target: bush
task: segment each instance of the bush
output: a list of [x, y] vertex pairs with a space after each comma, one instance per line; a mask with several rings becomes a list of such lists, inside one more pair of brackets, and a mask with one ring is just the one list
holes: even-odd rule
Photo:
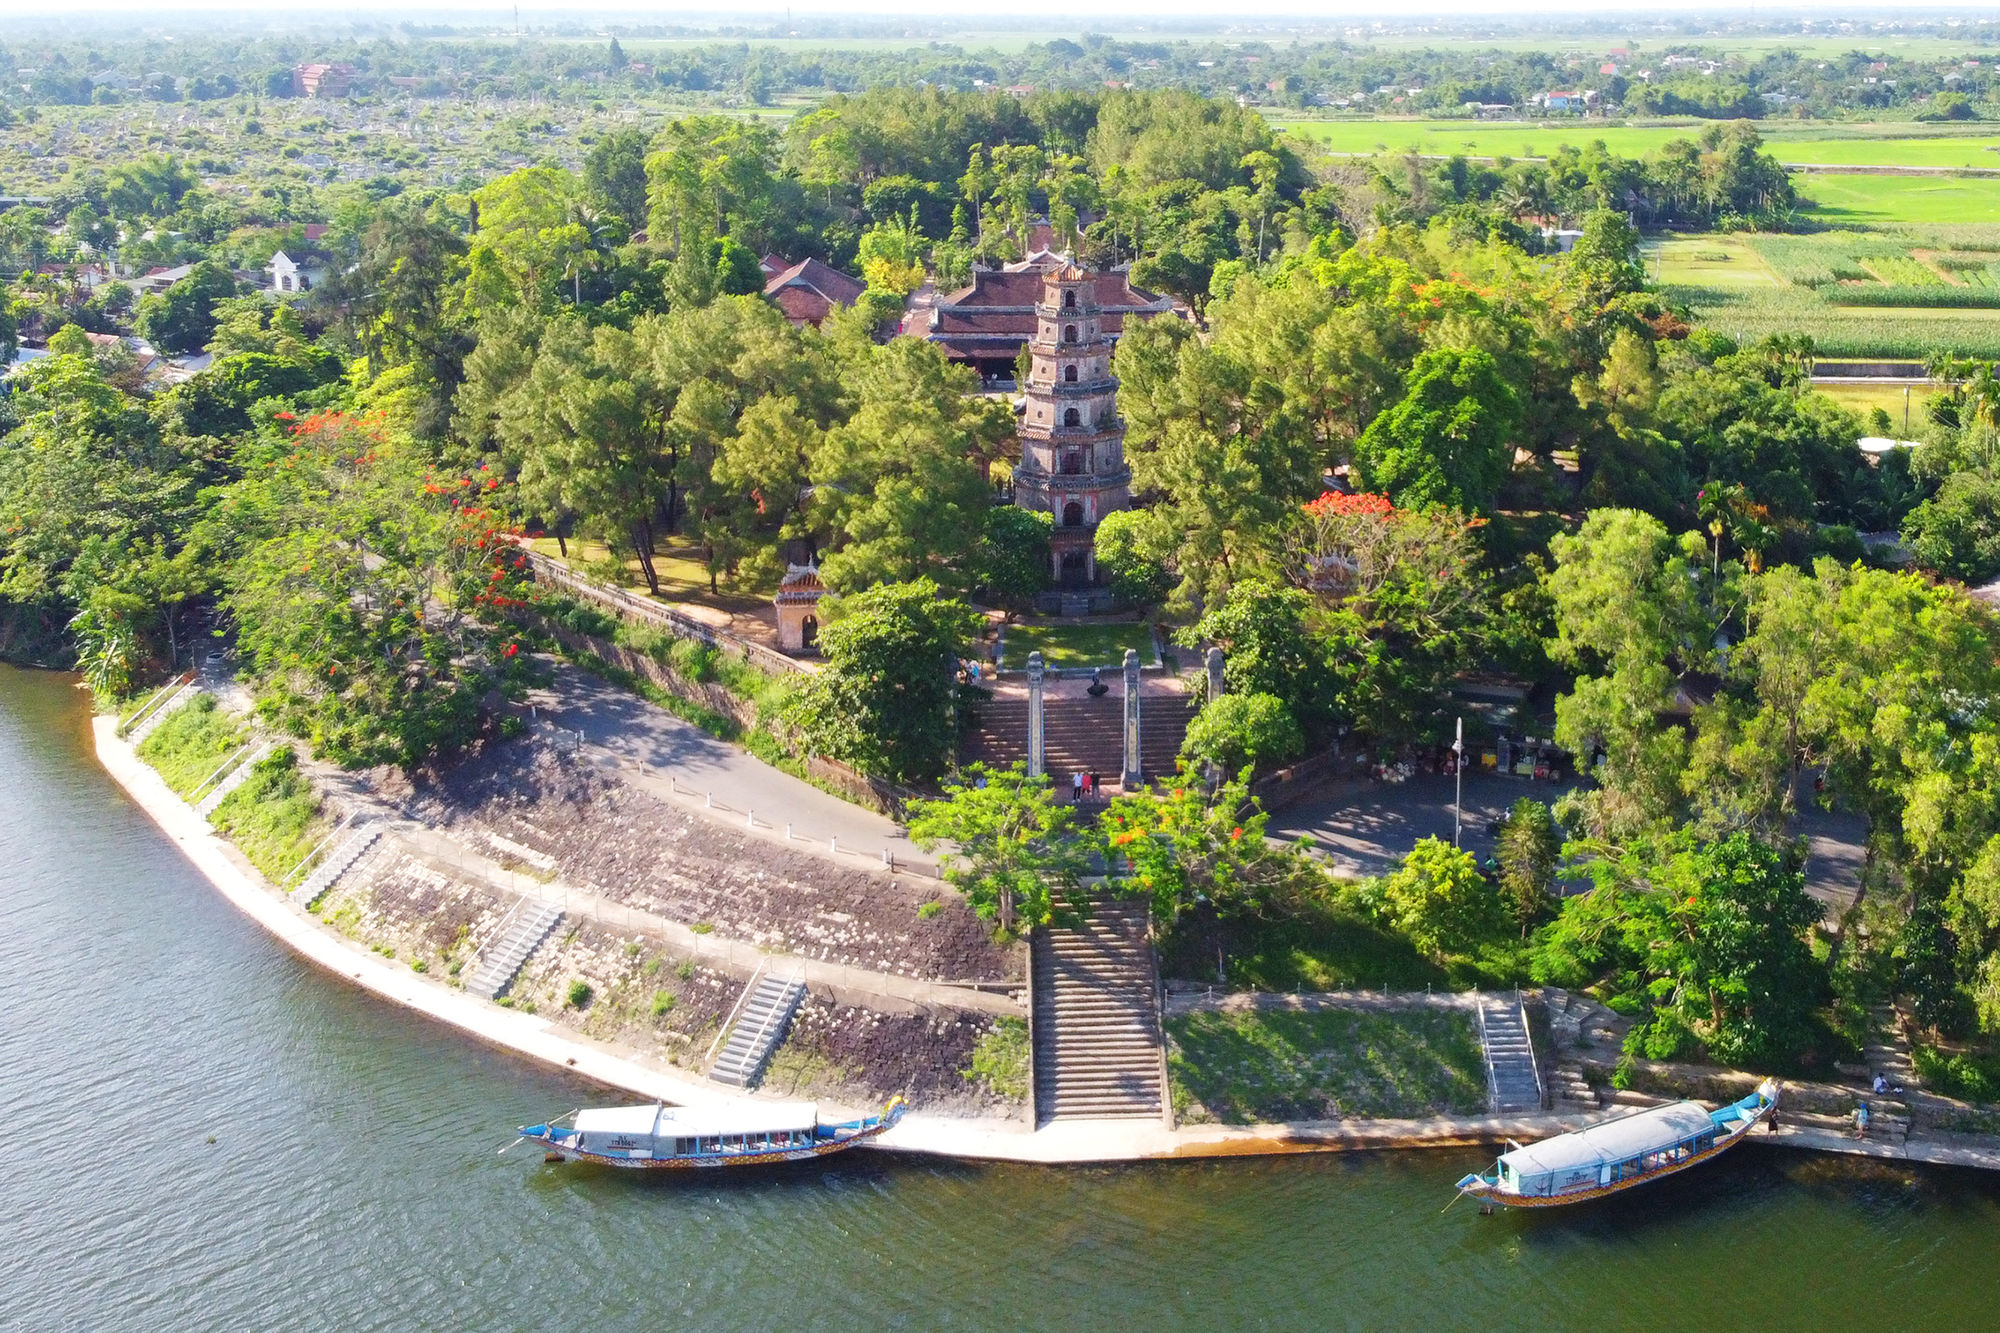
[[163, 720], [135, 749], [138, 756], [157, 770], [170, 788], [184, 797], [188, 795], [243, 743], [241, 723], [219, 708], [213, 696], [202, 693]]
[[992, 1027], [977, 1041], [971, 1056], [971, 1066], [960, 1073], [968, 1081], [982, 1082], [994, 1095], [1014, 1100], [1025, 1100], [1029, 1089], [1029, 1042], [1026, 1022], [1018, 1017], [996, 1017]]
[[566, 990], [565, 997], [567, 1006], [574, 1009], [581, 1009], [588, 1005], [593, 995], [593, 989], [587, 981], [579, 978], [572, 980]]
[[298, 769], [295, 752], [287, 745], [257, 763], [250, 777], [218, 805], [210, 820], [217, 831], [230, 838], [259, 870], [276, 882], [293, 870], [322, 838], [325, 828], [319, 797]]
[[1225, 773], [1236, 773], [1244, 767], [1278, 763], [1304, 752], [1305, 736], [1283, 700], [1269, 693], [1225, 694], [1207, 704], [1190, 724], [1181, 754], [1219, 766]]
[[2000, 1102], [2000, 1057], [1978, 1055], [1968, 1052], [1946, 1054], [1926, 1045], [1913, 1048], [1913, 1063], [1916, 1073], [1930, 1089], [1945, 1095], [1976, 1102]]
[[671, 992], [660, 990], [654, 993], [650, 1006], [650, 1012], [654, 1018], [663, 1018], [673, 1010], [676, 1004], [676, 997]]

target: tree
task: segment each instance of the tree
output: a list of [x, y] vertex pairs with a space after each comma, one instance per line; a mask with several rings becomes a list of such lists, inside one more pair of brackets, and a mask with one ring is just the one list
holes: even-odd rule
[[1305, 748], [1305, 737], [1282, 699], [1266, 694], [1237, 695], [1227, 693], [1208, 703], [1190, 723], [1181, 752], [1192, 761], [1212, 765], [1226, 774], [1298, 756]]
[[988, 511], [984, 542], [979, 560], [981, 585], [995, 602], [1016, 609], [1026, 609], [1049, 583], [1051, 563], [1050, 542], [1053, 529], [1053, 514], [997, 504]]
[[1246, 772], [1211, 786], [1183, 768], [1174, 778], [1113, 799], [1098, 823], [1109, 886], [1118, 893], [1149, 898], [1156, 928], [1166, 930], [1183, 911], [1205, 903], [1223, 915], [1262, 912], [1319, 875], [1302, 846], [1275, 845], [1264, 836], [1269, 817], [1250, 797]]
[[1562, 849], [1562, 835], [1548, 806], [1529, 797], [1522, 797], [1513, 805], [1500, 834], [1497, 851], [1500, 887], [1524, 940], [1532, 926], [1547, 915], [1553, 904], [1552, 889]]
[[647, 214], [646, 133], [637, 129], [618, 129], [604, 134], [584, 157], [583, 184], [588, 197], [603, 211], [617, 218], [627, 236], [644, 229]]
[[907, 820], [911, 841], [928, 852], [949, 843], [951, 849], [939, 857], [945, 879], [959, 889], [980, 916], [1021, 934], [1052, 921], [1064, 908], [1064, 897], [1074, 894], [1085, 867], [1085, 845], [1074, 823], [1074, 808], [1058, 800], [1048, 775], [1028, 778], [1022, 764], [996, 770], [976, 764], [959, 779], [945, 783], [943, 799], [910, 801]]
[[858, 399], [852, 417], [828, 433], [811, 467], [817, 505], [834, 535], [834, 548], [822, 562], [822, 575], [835, 590], [852, 591], [879, 583], [924, 578], [959, 591], [976, 582], [978, 557], [991, 503], [985, 463], [1014, 432], [1008, 407], [971, 393], [977, 383], [970, 369], [949, 363], [934, 343], [899, 337], [881, 348], [868, 347], [847, 370]]
[[1916, 506], [1904, 521], [1902, 534], [1919, 561], [1927, 568], [1971, 584], [1983, 583], [2000, 574], [2000, 480], [1977, 472], [1963, 471], [1950, 474], [1934, 497]]
[[1439, 349], [1421, 354], [1412, 366], [1405, 396], [1370, 423], [1355, 446], [1355, 463], [1367, 488], [1384, 492], [1400, 509], [1439, 505], [1483, 515], [1489, 512], [1512, 462], [1513, 436], [1521, 421], [1520, 397], [1487, 351]]
[[1171, 538], [1146, 510], [1128, 509], [1114, 511], [1101, 517], [1093, 538], [1096, 565], [1119, 604], [1144, 610], [1158, 606], [1170, 594], [1172, 583], [1161, 548], [1171, 549]]
[[1302, 590], [1252, 580], [1233, 588], [1226, 599], [1202, 618], [1188, 637], [1217, 644], [1225, 649], [1224, 677], [1231, 695], [1268, 695], [1281, 701], [1295, 721], [1310, 731], [1323, 730], [1335, 720], [1337, 708], [1333, 669], [1324, 643], [1311, 633], [1306, 618], [1312, 604], [1310, 596]]
[[217, 304], [237, 294], [236, 281], [228, 269], [212, 261], [200, 261], [187, 275], [162, 292], [141, 298], [135, 320], [135, 331], [162, 350], [178, 354], [201, 352], [215, 332]]
[[1398, 869], [1382, 880], [1382, 895], [1397, 927], [1422, 951], [1439, 960], [1450, 954], [1467, 952], [1496, 935], [1504, 922], [1504, 911], [1498, 895], [1481, 874], [1474, 856], [1432, 836], [1419, 840]]
[[944, 771], [956, 739], [956, 668], [978, 628], [978, 618], [964, 602], [945, 596], [937, 584], [926, 578], [874, 588], [827, 604], [828, 619], [819, 636], [827, 665], [804, 680], [788, 702], [786, 716], [813, 751], [849, 763], [872, 775], [899, 782], [928, 781]]

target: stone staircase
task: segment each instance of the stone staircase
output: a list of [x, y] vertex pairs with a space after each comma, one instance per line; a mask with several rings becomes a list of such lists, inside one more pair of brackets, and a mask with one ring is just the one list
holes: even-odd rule
[[268, 742], [254, 747], [246, 745], [237, 753], [241, 756], [229, 770], [211, 785], [195, 806], [196, 812], [205, 818], [214, 812], [225, 799], [245, 783], [252, 775], [255, 767], [273, 748]]
[[1518, 997], [1506, 998], [1478, 995], [1480, 1030], [1488, 1068], [1490, 1110], [1496, 1113], [1539, 1112], [1544, 1102], [1532, 1043]]
[[1595, 1112], [1602, 1109], [1598, 1091], [1584, 1077], [1581, 1064], [1575, 1061], [1565, 1061], [1556, 1065], [1549, 1073], [1549, 1088], [1552, 1100], [1551, 1109], [1560, 1114], [1573, 1114]]
[[326, 857], [289, 896], [298, 905], [310, 909], [359, 859], [380, 838], [380, 829], [371, 825], [364, 825], [354, 829], [328, 853]]
[[795, 1012], [807, 993], [803, 980], [797, 977], [786, 979], [765, 973], [757, 982], [709, 1074], [713, 1081], [750, 1089], [760, 1078], [765, 1065], [784, 1038]]
[[165, 698], [149, 705], [142, 717], [125, 732], [125, 739], [134, 746], [138, 745], [170, 715], [202, 693], [201, 685], [191, 677]]
[[1891, 1084], [1914, 1090], [1918, 1082], [1907, 1041], [1903, 1036], [1900, 1020], [1893, 1006], [1884, 1002], [1870, 1009], [1870, 1038], [1864, 1046], [1864, 1060], [1872, 1074], [1879, 1071]]
[[497, 998], [509, 987], [525, 961], [547, 937], [564, 914], [559, 906], [532, 899], [523, 899], [505, 921], [499, 938], [492, 946], [481, 949], [477, 966], [465, 985], [467, 992], [491, 999]]
[[[1100, 698], [1045, 699], [1044, 708], [1044, 750], [1047, 771], [1064, 792], [1074, 772], [1097, 772], [1106, 786], [1117, 784], [1123, 765], [1123, 692], [1113, 673], [1106, 673], [1112, 689]], [[960, 748], [960, 764], [984, 763], [997, 768], [1027, 761], [1029, 706], [1025, 699], [987, 700], [976, 705]], [[1171, 775], [1189, 724], [1200, 703], [1198, 696], [1163, 695], [1143, 697], [1141, 712], [1141, 766], [1147, 779]]]
[[1038, 1125], [1065, 1118], [1162, 1118], [1165, 1113], [1164, 1064], [1156, 963], [1147, 933], [1148, 909], [1141, 900], [1106, 898], [1093, 903], [1089, 917], [1079, 924], [1037, 928], [1031, 939], [1031, 983], [1035, 1102]]

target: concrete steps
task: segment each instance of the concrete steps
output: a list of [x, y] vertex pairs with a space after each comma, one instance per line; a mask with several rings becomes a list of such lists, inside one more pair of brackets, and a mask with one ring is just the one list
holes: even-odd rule
[[1550, 1073], [1549, 1084], [1553, 1110], [1559, 1113], [1595, 1112], [1601, 1108], [1598, 1092], [1584, 1077], [1579, 1063], [1565, 1062], [1556, 1066]]
[[[1110, 692], [1098, 699], [1048, 699], [1044, 705], [1044, 753], [1048, 773], [1064, 788], [1074, 772], [1097, 772], [1107, 785], [1117, 783], [1123, 764], [1123, 687], [1114, 685]], [[996, 767], [1026, 762], [1029, 707], [1025, 699], [1003, 699], [978, 703], [960, 749], [960, 764], [984, 763]], [[1189, 723], [1200, 702], [1192, 696], [1148, 696], [1141, 702], [1141, 771], [1149, 778], [1172, 774]]]
[[1480, 1008], [1480, 1027], [1488, 1065], [1490, 1109], [1495, 1113], [1540, 1111], [1544, 1102], [1532, 1042], [1517, 998], [1504, 999], [1482, 996], [1477, 1000]]
[[467, 992], [491, 999], [496, 998], [509, 987], [526, 960], [551, 932], [564, 915], [560, 907], [537, 900], [524, 899], [513, 912], [500, 939], [480, 952], [477, 966], [465, 986]]
[[712, 1080], [738, 1087], [751, 1088], [760, 1078], [768, 1059], [781, 1043], [807, 990], [803, 981], [797, 978], [785, 979], [766, 974], [759, 979], [708, 1075]]
[[194, 679], [189, 679], [164, 699], [149, 705], [143, 716], [126, 731], [125, 738], [130, 744], [136, 746], [154, 731], [167, 717], [191, 701], [202, 692], [201, 686]]
[[1141, 900], [1103, 898], [1092, 905], [1090, 916], [1078, 925], [1057, 925], [1036, 929], [1030, 943], [1037, 1124], [1068, 1118], [1163, 1118], [1165, 1113], [1164, 1065], [1155, 962], [1147, 933], [1148, 909]]
[[196, 812], [205, 818], [214, 812], [226, 798], [240, 787], [252, 776], [255, 765], [268, 755], [273, 747], [269, 742], [253, 747], [246, 745], [239, 753], [240, 757], [228, 771], [211, 785], [195, 806]]
[[331, 850], [325, 858], [290, 895], [291, 900], [308, 909], [340, 879], [380, 837], [380, 829], [368, 824], [355, 829]]

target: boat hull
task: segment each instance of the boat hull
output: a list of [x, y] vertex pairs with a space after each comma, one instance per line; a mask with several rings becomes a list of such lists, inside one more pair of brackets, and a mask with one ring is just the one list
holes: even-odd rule
[[1588, 1202], [1626, 1191], [1690, 1169], [1724, 1153], [1748, 1136], [1749, 1127], [1718, 1140], [1713, 1147], [1694, 1154], [1685, 1160], [1639, 1175], [1600, 1185], [1556, 1195], [1538, 1196], [1519, 1195], [1494, 1189], [1469, 1188], [1465, 1192], [1473, 1197], [1509, 1208], [1542, 1209]]
[[763, 1166], [814, 1160], [843, 1152], [886, 1131], [891, 1126], [883, 1122], [845, 1137], [796, 1147], [756, 1152], [639, 1158], [607, 1155], [577, 1148], [551, 1136], [531, 1135], [524, 1137], [543, 1146], [549, 1160], [582, 1162], [628, 1170], [693, 1170]]

